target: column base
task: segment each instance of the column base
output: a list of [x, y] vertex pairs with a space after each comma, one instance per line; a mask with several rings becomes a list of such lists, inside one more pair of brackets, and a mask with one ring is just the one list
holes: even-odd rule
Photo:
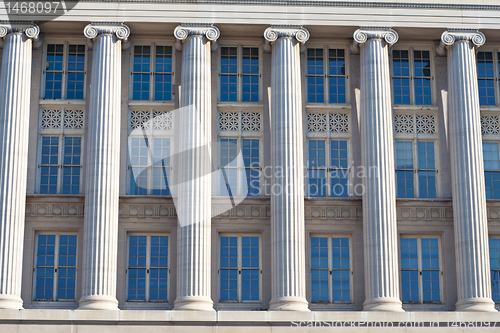
[[201, 296], [187, 296], [183, 297], [178, 297], [174, 302], [174, 310], [197, 311], [215, 311], [213, 307], [213, 301], [209, 297]]
[[382, 297], [378, 298], [374, 298], [367, 300], [363, 303], [363, 311], [376, 311], [397, 312], [405, 312], [402, 308], [402, 303], [399, 298], [389, 297]]
[[100, 295], [92, 295], [90, 296], [86, 296], [82, 297], [79, 301], [79, 306], [78, 310], [118, 310], [118, 302], [116, 298], [112, 296]]
[[302, 311], [309, 312], [308, 304], [307, 300], [303, 297], [284, 296], [284, 297], [273, 298], [269, 304], [269, 311]]
[[467, 299], [463, 299], [459, 300], [456, 304], [456, 311], [466, 311], [487, 312], [498, 312], [495, 308], [495, 304], [491, 298], [469, 298]]
[[22, 304], [23, 306], [23, 300], [18, 296], [6, 294], [0, 294], [0, 309], [14, 309], [18, 310], [19, 309], [23, 309]]

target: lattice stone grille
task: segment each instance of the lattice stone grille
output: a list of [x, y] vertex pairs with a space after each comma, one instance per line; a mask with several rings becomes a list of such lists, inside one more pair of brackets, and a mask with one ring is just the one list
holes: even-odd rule
[[317, 113], [308, 113], [307, 116], [307, 128], [309, 132], [326, 132], [327, 130], [327, 114]]
[[238, 131], [239, 129], [239, 113], [237, 112], [219, 112], [219, 130], [226, 131]]
[[432, 134], [436, 133], [436, 120], [434, 115], [416, 115], [416, 130], [418, 134]]
[[150, 111], [131, 111], [130, 114], [130, 128], [133, 129], [148, 129], [150, 125], [150, 115], [151, 117]]
[[413, 115], [394, 115], [394, 129], [396, 133], [410, 134], [414, 133], [414, 124]]
[[244, 131], [260, 131], [261, 129], [261, 114], [257, 112], [242, 112], [242, 123], [241, 123], [243, 132]]
[[64, 113], [64, 128], [67, 129], [83, 129], [84, 125], [84, 111], [82, 110], [65, 110]]
[[330, 131], [333, 132], [348, 132], [349, 130], [349, 115], [347, 114], [337, 113], [339, 114], [330, 114]]
[[481, 116], [481, 128], [482, 134], [498, 134], [500, 133], [499, 122], [499, 117], [497, 116]]
[[173, 119], [172, 112], [170, 111], [153, 111], [153, 129], [156, 130], [171, 130], [173, 127]]
[[62, 116], [62, 110], [42, 110], [42, 116], [41, 125], [42, 129], [59, 129], [61, 128]]

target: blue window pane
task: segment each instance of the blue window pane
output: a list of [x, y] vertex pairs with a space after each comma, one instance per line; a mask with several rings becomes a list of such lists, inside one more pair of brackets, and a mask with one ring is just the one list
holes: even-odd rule
[[41, 153], [40, 180], [40, 194], [57, 194], [58, 163], [59, 149], [59, 137], [42, 137]]
[[493, 54], [492, 52], [477, 52], [477, 71], [478, 77], [479, 97], [481, 105], [495, 105], [494, 71]]
[[151, 53], [150, 46], [135, 46], [134, 48], [133, 73], [132, 77], [133, 81], [133, 89], [132, 100], [149, 100], [150, 85], [151, 59]]
[[330, 185], [332, 189], [331, 194], [332, 197], [348, 197], [348, 181], [349, 177], [348, 162], [348, 157], [347, 140], [331, 140], [330, 145], [330, 172], [329, 170], [331, 184]]
[[308, 165], [309, 169], [308, 174], [308, 195], [311, 197], [322, 197], [326, 196], [327, 190], [326, 177], [327, 170], [326, 169], [326, 140], [309, 140], [308, 145]]
[[260, 146], [259, 139], [242, 139], [242, 151], [245, 168], [245, 174], [247, 182], [247, 194], [250, 196], [258, 196], [260, 193], [259, 183], [260, 173], [260, 156], [259, 152]]
[[130, 172], [130, 195], [147, 195], [148, 183], [148, 154], [148, 150], [149, 142], [147, 138], [139, 138], [131, 138], [129, 142], [129, 158], [131, 167]]
[[59, 250], [58, 281], [58, 285], [57, 300], [74, 300], [75, 298], [76, 265], [77, 239], [77, 235], [60, 235], [59, 244]]
[[224, 102], [233, 101], [237, 101], [237, 47], [221, 47], [220, 86], [220, 101]]
[[439, 261], [439, 255], [438, 238], [421, 238], [421, 244], [422, 278], [423, 302], [439, 302], [440, 300]]
[[63, 66], [64, 52], [63, 54], [64, 44], [47, 44], [47, 65], [45, 77], [45, 99], [62, 99], [62, 84]]
[[489, 241], [490, 263], [491, 274], [492, 296], [494, 302], [499, 303], [500, 301], [500, 239], [496, 238], [490, 238]]
[[483, 142], [483, 158], [484, 164], [485, 176], [486, 198], [489, 199], [500, 199], [500, 170], [499, 151], [498, 142]]
[[413, 146], [411, 141], [396, 141], [396, 182], [397, 198], [414, 198], [414, 185], [413, 162]]
[[258, 48], [253, 48], [245, 47], [241, 50], [243, 51], [242, 62], [242, 102], [259, 102], [259, 55]]
[[417, 144], [418, 166], [419, 169], [418, 176], [420, 196], [422, 198], [436, 198], [436, 182], [435, 161], [434, 142], [418, 141]]
[[221, 237], [220, 248], [220, 290], [221, 292], [220, 301], [237, 301], [237, 296], [238, 266], [237, 262], [238, 256], [237, 237], [233, 236], [231, 237], [225, 236]]
[[237, 139], [220, 139], [220, 165], [221, 169], [220, 176], [220, 195], [225, 196], [234, 196], [238, 195], [237, 190], [238, 173], [237, 166]]
[[147, 265], [146, 261], [147, 253], [147, 236], [143, 235], [131, 235], [129, 238], [128, 273], [128, 301], [146, 301], [146, 269]]
[[156, 55], [155, 74], [154, 78], [155, 82], [154, 90], [155, 94], [155, 100], [160, 100], [167, 101], [171, 100], [172, 96], [171, 90], [172, 88], [172, 46], [156, 46]]
[[167, 301], [168, 264], [168, 236], [151, 236], [150, 261], [150, 301]]
[[329, 102], [332, 103], [346, 103], [346, 93], [345, 58], [345, 51], [342, 49], [330, 49], [329, 52]]
[[85, 70], [85, 45], [69, 45], [68, 50], [68, 63], [67, 86], [67, 99], [84, 99], [84, 92]]
[[417, 238], [401, 238], [400, 244], [401, 258], [401, 271], [402, 293], [402, 302], [419, 302], [418, 287], [418, 257]]
[[81, 152], [81, 137], [64, 137], [63, 174], [63, 185], [62, 194], [80, 194], [80, 176], [81, 170], [80, 166]]
[[409, 55], [407, 50], [393, 50], [393, 88], [394, 104], [411, 104], [410, 95], [410, 76]]
[[429, 51], [428, 51], [414, 51], [414, 75], [415, 97], [415, 105], [428, 105], [432, 104], [431, 81], [430, 53]]
[[328, 264], [328, 238], [324, 237], [311, 237], [311, 279], [312, 301], [315, 302], [329, 302], [329, 290], [328, 281], [329, 277]]
[[154, 195], [170, 195], [169, 187], [170, 167], [170, 138], [153, 138], [153, 153], [152, 151], [153, 158], [153, 174], [151, 194]]
[[54, 296], [54, 292], [55, 250], [56, 239], [55, 235], [38, 235], [37, 244], [36, 272], [35, 295], [36, 300], [53, 300]]
[[332, 279], [333, 301], [350, 302], [350, 273], [349, 250], [349, 238], [334, 238], [332, 240], [332, 252], [333, 266]]
[[308, 49], [307, 52], [307, 103], [324, 103], [324, 68], [323, 49]]

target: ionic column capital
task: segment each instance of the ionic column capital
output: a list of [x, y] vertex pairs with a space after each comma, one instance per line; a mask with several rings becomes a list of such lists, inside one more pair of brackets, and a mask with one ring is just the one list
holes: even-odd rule
[[355, 31], [353, 35], [354, 40], [356, 44], [361, 44], [365, 43], [368, 39], [376, 39], [385, 40], [386, 44], [393, 45], [398, 41], [399, 37], [396, 31], [388, 27], [361, 27]]
[[110, 34], [121, 40], [127, 40], [130, 34], [130, 30], [129, 27], [120, 22], [93, 22], [89, 24], [84, 28], [84, 35], [91, 40], [95, 39], [98, 35], [105, 34]]
[[0, 24], [0, 38], [6, 37], [9, 33], [23, 33], [29, 38], [36, 40], [38, 39], [40, 30], [38, 26], [32, 22], [24, 21], [11, 21], [13, 22], [2, 21]]
[[181, 41], [186, 39], [192, 35], [200, 35], [206, 37], [210, 41], [215, 42], [220, 37], [220, 33], [219, 29], [212, 24], [199, 24], [183, 23], [175, 28], [174, 33], [175, 38]]
[[266, 29], [264, 33], [264, 38], [269, 42], [273, 42], [280, 38], [294, 38], [300, 43], [306, 43], [310, 36], [309, 31], [301, 26], [293, 25], [273, 25]]
[[486, 42], [485, 35], [477, 30], [473, 29], [449, 29], [441, 34], [441, 42], [448, 46], [452, 45], [458, 40], [464, 40], [472, 42], [476, 47], [480, 47]]

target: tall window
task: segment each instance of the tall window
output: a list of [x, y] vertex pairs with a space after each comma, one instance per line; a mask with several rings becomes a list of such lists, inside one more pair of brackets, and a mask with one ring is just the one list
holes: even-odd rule
[[151, 45], [138, 45], [134, 46], [133, 51], [132, 78], [132, 100], [153, 101], [170, 101], [172, 98], [172, 77], [173, 73], [172, 66], [172, 46], [160, 46], [153, 44]]
[[424, 50], [415, 50], [411, 48], [408, 50], [393, 50], [392, 56], [393, 62], [393, 86], [394, 104], [432, 105], [431, 70], [430, 51]]
[[224, 235], [220, 237], [220, 264], [219, 268], [220, 286], [220, 302], [258, 302], [260, 299], [260, 277], [261, 273], [260, 262], [260, 240], [259, 236], [240, 235]]
[[436, 150], [437, 130], [436, 119], [434, 115], [394, 115], [395, 127], [395, 139], [396, 189], [398, 198], [437, 198], [437, 175]]
[[441, 288], [440, 286], [441, 274], [439, 256], [439, 240], [437, 237], [419, 236], [413, 237], [403, 237], [400, 239], [401, 267], [402, 299], [403, 303], [439, 303], [441, 298], [440, 293]]
[[492, 298], [495, 303], [500, 303], [500, 238], [490, 238], [489, 241], [490, 265], [491, 274], [492, 294]]
[[59, 109], [60, 110], [41, 110], [41, 127], [40, 131], [41, 135], [39, 145], [39, 166], [38, 171], [39, 183], [39, 194], [80, 194], [80, 190], [82, 163], [82, 151], [83, 137], [84, 115], [83, 110]]
[[78, 45], [65, 43], [63, 44], [46, 44], [46, 58], [44, 74], [44, 90], [43, 99], [73, 99], [80, 100], [84, 99], [85, 73], [85, 59], [86, 49], [85, 45]]
[[260, 162], [261, 140], [262, 133], [261, 128], [261, 114], [257, 112], [219, 112], [219, 171], [218, 175], [219, 179], [219, 195], [224, 196], [257, 196], [261, 195], [260, 186], [261, 166]]
[[166, 196], [170, 195], [169, 183], [171, 166], [170, 163], [172, 130], [172, 112], [168, 111], [144, 110], [146, 111], [132, 110], [130, 112], [128, 148], [129, 178], [129, 195], [159, 195]]
[[352, 274], [350, 260], [350, 239], [347, 237], [311, 237], [311, 302], [351, 302], [351, 276]]
[[307, 113], [307, 120], [308, 139], [307, 146], [308, 170], [308, 185], [307, 192], [309, 197], [323, 197], [327, 196], [336, 197], [347, 197], [349, 193], [349, 115], [338, 113]]
[[259, 48], [255, 47], [220, 47], [220, 93], [219, 100], [222, 102], [259, 102], [259, 80], [260, 76], [259, 67]]
[[346, 80], [347, 82], [345, 49], [333, 49], [309, 48], [307, 51], [307, 103], [346, 103]]
[[77, 249], [77, 235], [69, 234], [50, 233], [48, 234], [38, 234], [36, 240], [34, 295], [34, 300], [41, 301], [75, 301]]
[[169, 273], [168, 256], [168, 242], [169, 240], [167, 235], [144, 234], [140, 235], [129, 235], [128, 240], [127, 292], [127, 301], [160, 302], [167, 302], [168, 290], [168, 277]]
[[499, 150], [499, 146], [498, 142], [482, 142], [483, 150], [483, 155], [485, 175], [486, 199], [500, 199], [500, 165]]
[[498, 80], [500, 76], [500, 68], [499, 64], [500, 58], [499, 53], [495, 52], [486, 52], [482, 51], [477, 53], [477, 69], [479, 93], [480, 104], [486, 106], [492, 106], [498, 104], [498, 100], [500, 99]]

